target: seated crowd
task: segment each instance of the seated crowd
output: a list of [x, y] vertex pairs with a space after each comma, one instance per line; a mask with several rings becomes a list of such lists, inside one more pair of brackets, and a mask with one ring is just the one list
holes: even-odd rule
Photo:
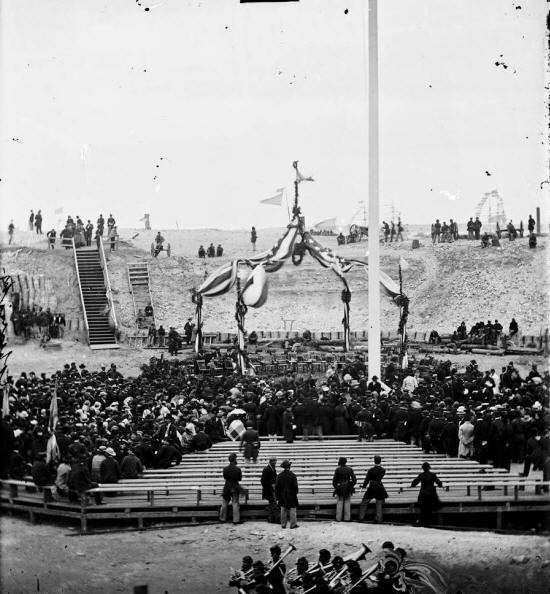
[[[290, 373], [282, 377], [198, 376], [188, 373], [180, 360], [151, 359], [138, 377], [123, 377], [114, 364], [91, 372], [84, 365], [68, 364], [51, 376], [22, 373], [19, 378], [8, 377], [10, 413], [1, 420], [1, 477], [20, 479], [32, 472], [36, 484], [56, 484], [59, 495], [86, 498], [85, 491], [99, 483], [116, 483], [120, 477], [136, 478], [144, 468], [166, 468], [180, 462], [183, 454], [209, 449], [214, 442], [225, 440], [229, 423], [238, 418], [265, 436], [283, 435], [290, 444], [298, 434], [305, 439], [334, 435], [356, 435], [357, 439], [391, 438], [420, 446], [427, 452], [466, 457], [509, 470], [511, 461], [523, 463], [526, 476], [531, 468], [542, 469], [546, 480], [550, 479], [550, 443], [549, 374], [540, 375], [535, 364], [527, 376], [522, 377], [511, 361], [498, 375], [494, 370], [480, 371], [474, 360], [463, 370], [454, 369], [450, 361], [438, 362], [426, 358], [403, 372], [394, 356], [385, 367], [382, 381], [375, 377], [368, 381], [364, 363], [359, 356], [329, 368], [322, 379]], [[56, 464], [47, 461], [49, 411], [53, 393], [57, 393], [59, 420], [55, 432], [60, 457]]]

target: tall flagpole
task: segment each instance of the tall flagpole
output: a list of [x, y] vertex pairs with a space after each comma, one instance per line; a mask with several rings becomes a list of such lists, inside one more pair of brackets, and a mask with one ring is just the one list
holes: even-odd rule
[[368, 0], [368, 90], [369, 116], [368, 120], [369, 134], [368, 152], [369, 156], [369, 183], [368, 222], [369, 226], [368, 245], [369, 249], [368, 288], [368, 367], [369, 377], [376, 375], [379, 379], [381, 375], [380, 319], [380, 279], [379, 268], [380, 264], [379, 223], [379, 131], [378, 76], [378, 47], [377, 0]]

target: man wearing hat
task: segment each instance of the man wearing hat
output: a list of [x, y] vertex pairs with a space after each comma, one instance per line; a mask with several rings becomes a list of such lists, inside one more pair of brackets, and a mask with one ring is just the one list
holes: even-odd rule
[[286, 570], [286, 566], [283, 561], [279, 561], [281, 556], [281, 549], [279, 545], [276, 544], [270, 547], [271, 560], [270, 564], [272, 569], [267, 569], [267, 580], [271, 586], [273, 594], [286, 594], [286, 590], [283, 583]]
[[388, 495], [384, 486], [382, 480], [385, 475], [386, 471], [381, 465], [381, 456], [374, 456], [374, 466], [369, 469], [363, 483], [362, 488], [366, 490], [360, 505], [359, 518], [359, 522], [365, 519], [369, 501], [374, 498], [376, 502], [376, 510], [375, 523], [382, 522], [383, 516], [383, 504]]
[[290, 469], [292, 463], [288, 460], [283, 460], [280, 466], [284, 469], [277, 477], [275, 487], [276, 494], [279, 505], [281, 509], [281, 524], [282, 528], [286, 528], [287, 522], [290, 521], [290, 529], [297, 528], [297, 514], [298, 498], [297, 500], [298, 488], [297, 477]]
[[237, 456], [234, 452], [228, 456], [229, 464], [223, 470], [223, 476], [225, 483], [222, 493], [222, 502], [219, 517], [220, 521], [227, 522], [227, 513], [229, 503], [231, 500], [233, 516], [233, 524], [240, 524], [240, 510], [239, 495], [246, 491], [239, 485], [242, 478], [242, 471], [237, 465]]
[[260, 442], [258, 432], [253, 427], [252, 423], [247, 423], [245, 432], [242, 434], [239, 449], [241, 452], [244, 446], [244, 456], [247, 463], [251, 460], [256, 464], [260, 446]]
[[336, 521], [339, 522], [343, 520], [347, 522], [351, 521], [351, 495], [353, 494], [355, 485], [357, 480], [352, 468], [347, 465], [347, 458], [341, 456], [338, 461], [338, 465], [335, 471], [332, 482], [334, 489], [334, 493], [337, 497], [336, 512]]
[[278, 511], [275, 487], [277, 477], [276, 464], [277, 460], [274, 456], [270, 457], [268, 465], [266, 465], [262, 471], [261, 481], [262, 489], [262, 498], [268, 501], [267, 512], [268, 510], [268, 523], [275, 523], [279, 520], [277, 519]]

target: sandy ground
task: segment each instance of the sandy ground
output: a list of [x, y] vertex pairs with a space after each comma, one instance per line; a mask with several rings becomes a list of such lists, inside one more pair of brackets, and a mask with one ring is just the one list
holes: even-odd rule
[[[284, 551], [291, 540], [298, 550], [288, 556], [288, 567], [292, 567], [299, 556], [315, 559], [319, 548], [327, 548], [335, 554], [345, 554], [366, 543], [376, 554], [386, 539], [407, 550], [409, 558], [434, 562], [441, 567], [449, 582], [449, 593], [461, 592], [465, 594], [490, 593], [537, 594], [550, 591], [550, 539], [541, 536], [501, 535], [485, 532], [469, 533], [386, 525], [369, 525], [303, 522], [299, 528], [291, 532], [267, 523], [251, 522], [238, 526], [204, 525], [146, 531], [77, 536], [72, 528], [40, 524], [32, 525], [21, 519], [3, 518], [2, 523], [2, 592], [7, 594], [50, 593], [100, 593], [131, 592], [134, 586], [148, 584], [150, 594], [203, 593], [222, 593], [236, 591], [227, 586], [230, 567], [239, 567], [241, 557], [248, 553], [255, 559], [269, 560], [269, 546], [278, 542]], [[373, 553], [362, 564], [364, 569], [372, 564]]]
[[[98, 370], [102, 364], [108, 365], [115, 363], [120, 372], [128, 376], [139, 376], [141, 364], [148, 363], [152, 356], [159, 357], [163, 351], [165, 357], [169, 357], [168, 351], [139, 349], [131, 348], [123, 344], [120, 349], [104, 351], [93, 351], [80, 342], [64, 341], [60, 350], [46, 350], [39, 347], [35, 340], [25, 344], [10, 344], [11, 354], [8, 360], [8, 366], [9, 374], [16, 376], [23, 372], [35, 371], [38, 375], [43, 372], [50, 374], [62, 369], [64, 364], [74, 362], [78, 365], [83, 362], [89, 370]], [[511, 360], [524, 376], [533, 362], [538, 364], [539, 371], [547, 370], [550, 366], [548, 359], [542, 356], [532, 357], [508, 357], [465, 354], [442, 356], [444, 360], [449, 359], [458, 368], [465, 367], [474, 357], [482, 370], [494, 368], [497, 372]], [[180, 359], [188, 357], [193, 352], [189, 349], [177, 355]]]

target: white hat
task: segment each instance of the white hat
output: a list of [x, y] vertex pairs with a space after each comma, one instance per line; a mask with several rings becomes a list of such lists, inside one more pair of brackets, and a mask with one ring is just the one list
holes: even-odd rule
[[113, 449], [109, 447], [110, 448], [106, 448], [105, 452], [111, 456], [115, 456], [116, 455], [114, 450]]
[[344, 381], [348, 382], [352, 380], [352, 376], [349, 374], [345, 374], [343, 378]]

